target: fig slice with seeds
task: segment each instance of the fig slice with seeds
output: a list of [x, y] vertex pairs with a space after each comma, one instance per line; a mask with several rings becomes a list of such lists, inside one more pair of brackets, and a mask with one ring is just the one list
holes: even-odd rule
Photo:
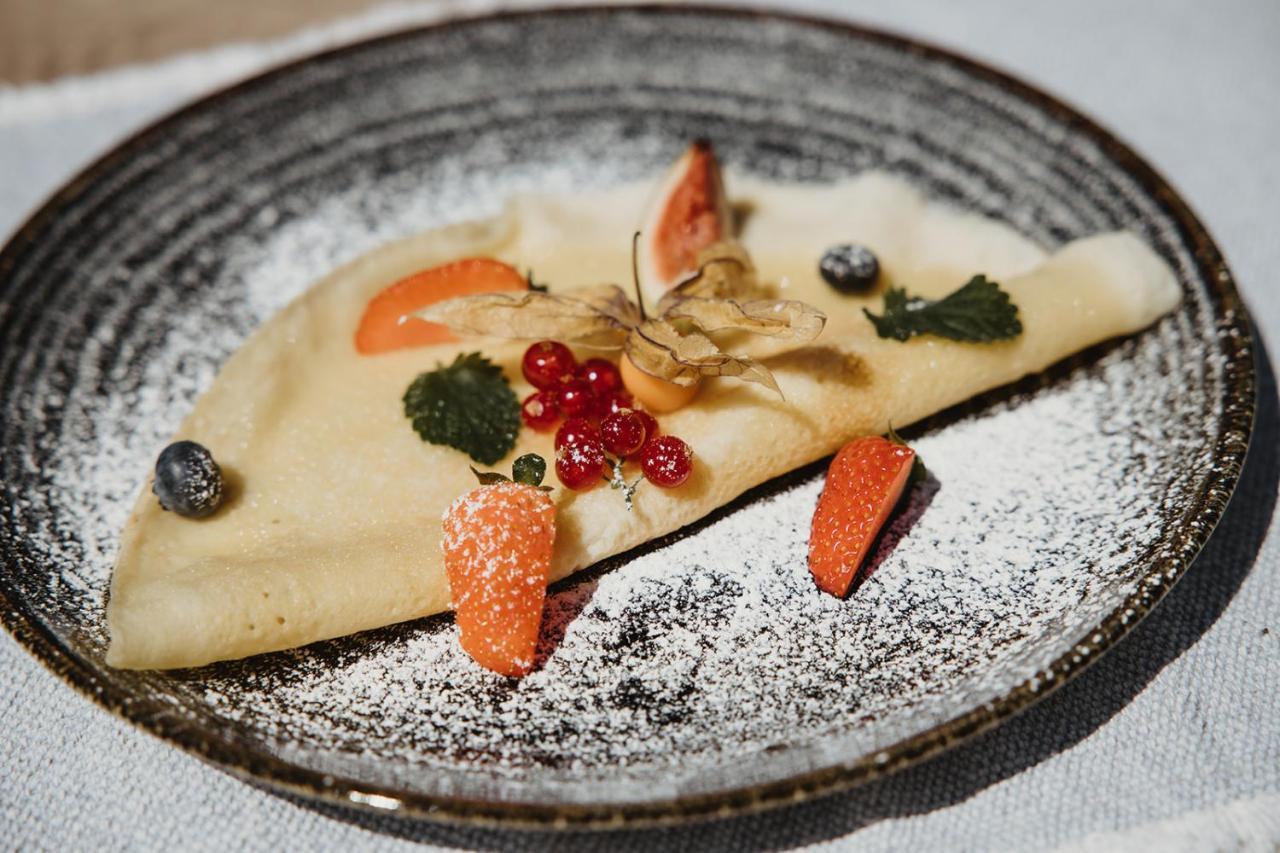
[[671, 287], [697, 270], [699, 251], [730, 236], [730, 212], [718, 161], [710, 142], [703, 140], [694, 142], [672, 166], [661, 183], [642, 222], [638, 261], [644, 300], [653, 307]]

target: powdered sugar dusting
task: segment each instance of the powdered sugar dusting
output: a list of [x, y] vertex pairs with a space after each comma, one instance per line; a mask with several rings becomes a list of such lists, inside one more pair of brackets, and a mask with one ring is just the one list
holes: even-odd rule
[[[1173, 265], [1187, 294], [1182, 308], [1151, 331], [905, 433], [932, 470], [872, 556], [869, 575], [845, 601], [818, 593], [804, 565], [807, 528], [820, 485], [820, 466], [767, 485], [684, 534], [615, 560], [551, 595], [535, 672], [518, 682], [483, 671], [460, 651], [451, 617], [435, 617], [289, 652], [184, 673], [111, 673], [153, 718], [168, 714], [322, 772], [427, 793], [527, 802], [624, 802], [719, 791], [857, 759], [999, 696], [1064, 653], [1136, 589], [1153, 555], [1165, 555], [1199, 493], [1223, 480], [1214, 455], [1226, 386], [1220, 335], [1236, 334], [1235, 318], [1218, 316], [1191, 249], [1169, 212], [1071, 124], [957, 64], [926, 61], [895, 46], [804, 25], [673, 12], [663, 17], [597, 12], [547, 21], [491, 22], [419, 35], [284, 75], [186, 117], [93, 181], [14, 263], [0, 308], [2, 340], [5, 593], [97, 668], [105, 642], [102, 608], [119, 532], [160, 448], [223, 361], [258, 323], [319, 276], [380, 242], [452, 220], [491, 213], [513, 192], [616, 184], [656, 172], [693, 134], [711, 134], [730, 165], [767, 177], [812, 181], [879, 166], [972, 209], [1003, 218], [1047, 246], [1107, 228], [1133, 228]], [[646, 49], [620, 51], [614, 35]], [[474, 50], [478, 38], [502, 50]]]
[[[687, 536], [552, 596], [547, 612], [553, 638], [543, 644], [541, 668], [518, 683], [482, 671], [459, 651], [450, 620], [432, 619], [368, 648], [367, 641], [345, 641], [337, 659], [297, 652], [264, 668], [235, 666], [231, 675], [203, 673], [204, 696], [220, 714], [285, 743], [309, 743], [429, 767], [471, 767], [477, 772], [526, 779], [588, 778], [613, 794], [617, 769], [625, 766], [631, 794], [637, 778], [668, 784], [766, 750], [833, 737], [840, 747], [870, 752], [887, 746], [927, 719], [946, 719], [959, 707], [990, 700], [1050, 662], [1054, 637], [1082, 635], [1132, 589], [1120, 582], [1162, 528], [1157, 480], [1128, 432], [1096, 429], [1114, 403], [1107, 390], [1132, 367], [1129, 347], [1026, 397], [1014, 398], [924, 433], [913, 442], [931, 469], [873, 557], [870, 574], [846, 601], [818, 592], [805, 566], [808, 524], [823, 478], [816, 470], [772, 488]], [[1163, 437], [1165, 450], [1192, 459], [1202, 438], [1192, 430]]]

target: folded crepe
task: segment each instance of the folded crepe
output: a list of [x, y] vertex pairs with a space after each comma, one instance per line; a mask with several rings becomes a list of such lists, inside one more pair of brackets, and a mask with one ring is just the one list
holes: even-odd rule
[[[162, 510], [147, 484], [124, 530], [107, 609], [110, 665], [126, 668], [186, 667], [288, 648], [443, 611], [451, 606], [440, 547], [441, 515], [453, 499], [476, 485], [466, 454], [421, 441], [402, 412], [401, 396], [417, 374], [477, 348], [502, 366], [520, 396], [528, 392], [518, 369], [524, 344], [478, 339], [370, 356], [357, 355], [351, 338], [368, 299], [388, 284], [412, 272], [460, 257], [486, 255], [535, 271], [553, 290], [630, 279], [630, 236], [645, 199], [645, 187], [629, 187], [582, 196], [516, 198], [491, 221], [442, 228], [389, 245], [336, 270], [265, 324], [231, 357], [175, 435], [208, 446], [224, 470], [229, 498], [214, 516], [197, 522]], [[1072, 242], [1050, 255], [1004, 225], [930, 204], [898, 179], [873, 173], [831, 186], [784, 186], [740, 178], [730, 182], [737, 208], [747, 212], [738, 236], [778, 295], [808, 302], [827, 312], [828, 324], [820, 338], [797, 349], [759, 353], [786, 399], [762, 387], [725, 379], [707, 380], [695, 403], [661, 418], [664, 431], [683, 437], [695, 451], [694, 475], [679, 489], [639, 488], [632, 513], [613, 489], [553, 490], [558, 513], [552, 577], [557, 579], [699, 519], [755, 485], [829, 454], [854, 437], [902, 426], [1052, 364], [1099, 341], [1143, 329], [1177, 304], [1179, 291], [1170, 269], [1148, 248], [1129, 233], [1106, 234]], [[972, 345], [922, 335], [905, 343], [878, 338], [860, 309], [879, 310], [880, 298], [837, 295], [817, 274], [817, 260], [832, 243], [861, 242], [877, 252], [885, 279], [921, 296], [942, 297], [979, 272], [1000, 283], [1018, 307], [1024, 334], [1009, 342]], [[500, 470], [524, 452], [553, 458], [552, 437], [525, 429]]]

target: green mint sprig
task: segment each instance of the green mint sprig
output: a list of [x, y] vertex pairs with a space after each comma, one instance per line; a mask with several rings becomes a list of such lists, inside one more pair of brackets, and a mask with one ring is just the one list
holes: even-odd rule
[[535, 453], [528, 453], [517, 458], [514, 462], [512, 468], [512, 477], [508, 477], [500, 472], [487, 472], [478, 470], [473, 465], [470, 469], [482, 486], [511, 482], [532, 486], [544, 491], [551, 491], [553, 487], [542, 485], [546, 470], [546, 461], [539, 455]]
[[521, 426], [519, 401], [499, 367], [478, 352], [459, 354], [450, 366], [439, 365], [436, 370], [420, 374], [408, 388], [403, 398], [405, 415], [411, 420], [413, 428], [425, 441], [461, 450], [481, 464], [492, 465], [512, 450]]
[[884, 293], [884, 312], [878, 316], [865, 309], [864, 313], [874, 326], [879, 337], [905, 341], [916, 335], [931, 334], [955, 341], [985, 343], [1015, 338], [1023, 332], [1017, 307], [996, 283], [979, 274], [953, 293], [939, 300], [910, 297], [904, 289], [891, 287]]

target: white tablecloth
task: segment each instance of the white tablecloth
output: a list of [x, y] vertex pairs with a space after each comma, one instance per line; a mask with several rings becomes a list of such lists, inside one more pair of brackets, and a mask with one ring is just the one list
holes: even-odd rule
[[[1273, 849], [1280, 844], [1280, 549], [1272, 516], [1276, 499], [1278, 414], [1274, 379], [1266, 366], [1253, 448], [1237, 495], [1205, 553], [1157, 611], [1094, 668], [1032, 710], [960, 750], [858, 791], [772, 813], [684, 829], [618, 834], [606, 840], [618, 848], [692, 849], [796, 846], [826, 842], [859, 849]], [[946, 44], [1012, 71], [1069, 100], [1116, 131], [1173, 180], [1216, 236], [1237, 276], [1264, 343], [1280, 323], [1280, 20], [1277, 0], [1027, 3], [1005, 0], [895, 4], [862, 0], [816, 0], [795, 7], [881, 26]], [[0, 644], [0, 848], [60, 849], [175, 848], [186, 849], [408, 847], [410, 842], [468, 848], [593, 847], [600, 836], [545, 836], [416, 825], [313, 807], [244, 784], [122, 723], [63, 685], [6, 635]], [[195, 96], [276, 62], [339, 42], [492, 4], [455, 2], [384, 6], [352, 19], [275, 42], [232, 46], [87, 77], [0, 90], [0, 234], [7, 234], [72, 172], [136, 127]]]

